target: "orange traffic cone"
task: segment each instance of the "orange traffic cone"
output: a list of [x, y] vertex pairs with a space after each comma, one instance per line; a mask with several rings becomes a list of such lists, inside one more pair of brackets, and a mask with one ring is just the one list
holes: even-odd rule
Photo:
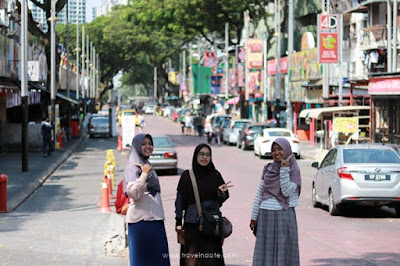
[[107, 181], [104, 181], [102, 187], [102, 195], [101, 199], [99, 212], [108, 213], [112, 212], [110, 208], [109, 195]]
[[108, 171], [107, 178], [106, 177], [107, 181], [109, 199], [113, 199], [117, 198], [112, 194], [113, 187], [112, 189], [111, 181], [111, 178], [110, 171]]
[[121, 136], [118, 136], [117, 141], [117, 149], [118, 151], [122, 151], [122, 140]]

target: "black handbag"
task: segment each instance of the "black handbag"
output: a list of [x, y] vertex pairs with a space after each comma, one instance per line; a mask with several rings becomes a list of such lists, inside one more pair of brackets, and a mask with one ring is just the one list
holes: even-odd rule
[[227, 218], [222, 216], [222, 214], [219, 209], [212, 206], [201, 209], [199, 193], [194, 173], [191, 168], [189, 171], [192, 183], [195, 198], [199, 216], [200, 222], [199, 227], [199, 231], [203, 232], [206, 236], [219, 236], [223, 238], [226, 238], [230, 236], [233, 230], [232, 224]]

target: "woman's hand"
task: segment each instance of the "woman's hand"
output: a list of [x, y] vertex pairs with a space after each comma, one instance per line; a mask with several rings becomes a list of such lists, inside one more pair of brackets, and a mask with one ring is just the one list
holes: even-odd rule
[[141, 167], [142, 172], [147, 173], [145, 174], [149, 174], [152, 168], [150, 164], [146, 164], [142, 166]]
[[221, 185], [221, 186], [218, 187], [218, 188], [221, 193], [225, 193], [228, 189], [229, 188], [234, 186], [232, 185], [228, 185], [232, 182], [230, 181], [226, 183]]
[[253, 233], [256, 237], [257, 227], [257, 220], [251, 220], [250, 225], [249, 225], [251, 230], [252, 230]]
[[292, 154], [285, 160], [281, 160], [281, 165], [282, 167], [286, 167], [289, 166], [290, 160], [296, 156], [293, 154]]

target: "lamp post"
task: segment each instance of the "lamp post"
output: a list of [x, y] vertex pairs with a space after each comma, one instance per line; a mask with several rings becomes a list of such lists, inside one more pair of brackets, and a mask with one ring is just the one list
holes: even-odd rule
[[[51, 80], [50, 84], [51, 88], [51, 105], [52, 115], [51, 120], [53, 124], [54, 127], [55, 125], [55, 116], [56, 94], [56, 88], [55, 84], [56, 78], [55, 72], [56, 70], [55, 49], [56, 51], [55, 36], [55, 23], [56, 15], [55, 8], [56, 0], [51, 0], [51, 19], [50, 17], [51, 23], [51, 63], [50, 61], [51, 69]], [[56, 139], [55, 136], [53, 142], [55, 148]], [[53, 128], [55, 134], [55, 127], [54, 129]]]
[[28, 170], [28, 108], [29, 105], [28, 100], [27, 63], [27, 55], [28, 43], [27, 39], [28, 35], [27, 22], [28, 17], [27, 6], [26, 0], [22, 0], [21, 21], [21, 89], [22, 115], [21, 135], [22, 151], [22, 172], [27, 172]]

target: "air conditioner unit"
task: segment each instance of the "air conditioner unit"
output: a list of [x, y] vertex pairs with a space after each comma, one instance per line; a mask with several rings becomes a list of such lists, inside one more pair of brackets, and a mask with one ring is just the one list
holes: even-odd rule
[[0, 11], [0, 27], [9, 27], [9, 19], [7, 11], [8, 10], [2, 9]]

